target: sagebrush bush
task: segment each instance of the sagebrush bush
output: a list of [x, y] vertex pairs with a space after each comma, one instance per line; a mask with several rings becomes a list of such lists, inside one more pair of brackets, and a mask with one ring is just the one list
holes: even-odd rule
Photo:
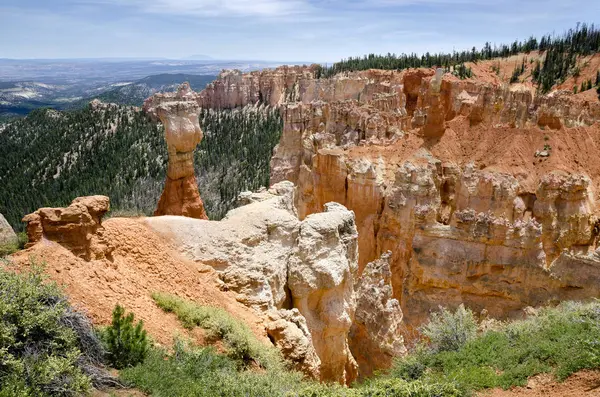
[[421, 332], [430, 340], [431, 346], [436, 352], [447, 351], [453, 351], [457, 350], [467, 342], [475, 337], [478, 326], [472, 311], [461, 304], [454, 313], [445, 308], [440, 308], [439, 312], [431, 313], [430, 320], [427, 324], [420, 328]]
[[[79, 366], [87, 361], [80, 350], [81, 344], [77, 333], [72, 327], [74, 314], [63, 294], [55, 284], [47, 282], [39, 268], [34, 268], [29, 272], [18, 274], [7, 269], [7, 263], [0, 263], [0, 386], [0, 397], [37, 396], [69, 396], [88, 391], [92, 384], [90, 379]], [[90, 328], [87, 332], [93, 334]]]
[[140, 320], [134, 327], [134, 313], [129, 313], [126, 317], [124, 308], [117, 304], [112, 314], [112, 323], [101, 332], [102, 338], [105, 342], [109, 361], [114, 368], [119, 369], [134, 366], [142, 362], [148, 354], [149, 344], [147, 336], [147, 332], [143, 329], [143, 321]]
[[[539, 373], [553, 373], [559, 381], [580, 370], [600, 367], [600, 301], [585, 303], [565, 302], [555, 308], [547, 308], [540, 310], [539, 314], [525, 320], [504, 324], [477, 336], [471, 337], [460, 347], [456, 349], [455, 338], [449, 338], [450, 342], [439, 343], [447, 340], [446, 335], [456, 329], [461, 329], [455, 315], [446, 311], [433, 317], [435, 326], [427, 329], [431, 332], [428, 336], [437, 343], [398, 360], [390, 372], [391, 377], [406, 379], [419, 379], [430, 383], [434, 381], [443, 383], [451, 381], [466, 393], [476, 390], [495, 387], [507, 388], [525, 384], [528, 378]], [[453, 347], [453, 349], [440, 349], [440, 345]], [[449, 328], [446, 324], [456, 324]], [[459, 317], [464, 317], [464, 311]]]

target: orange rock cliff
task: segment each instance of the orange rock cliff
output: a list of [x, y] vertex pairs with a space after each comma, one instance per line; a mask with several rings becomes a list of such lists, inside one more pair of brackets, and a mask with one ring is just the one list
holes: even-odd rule
[[198, 103], [206, 108], [230, 108], [262, 101], [279, 108], [284, 119], [284, 133], [271, 161], [271, 184], [287, 179], [297, 185], [296, 203], [300, 219], [319, 211], [326, 202], [339, 202], [355, 212], [359, 238], [359, 271], [388, 250], [394, 296], [400, 301], [406, 325], [417, 325], [441, 303], [454, 307], [463, 302], [476, 311], [485, 309], [497, 318], [515, 315], [525, 306], [545, 304], [549, 301], [597, 296], [600, 292], [600, 253], [596, 253], [598, 231], [596, 193], [600, 179], [600, 162], [597, 155], [600, 142], [600, 103], [595, 96], [575, 95], [566, 90], [538, 96], [532, 84], [509, 85], [491, 72], [477, 71], [481, 75], [465, 80], [430, 69], [412, 69], [400, 72], [373, 70], [341, 74], [327, 79], [315, 79], [315, 66], [307, 67], [286, 67], [245, 74], [228, 70], [199, 94]]

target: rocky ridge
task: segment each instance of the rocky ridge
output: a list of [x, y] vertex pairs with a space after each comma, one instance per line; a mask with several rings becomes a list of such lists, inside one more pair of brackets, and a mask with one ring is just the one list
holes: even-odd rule
[[600, 265], [595, 245], [598, 232], [595, 195], [600, 183], [600, 164], [596, 159], [600, 136], [600, 101], [561, 90], [538, 96], [532, 84], [506, 84], [492, 74], [465, 80], [430, 69], [411, 69], [399, 72], [374, 70], [341, 74], [328, 79], [315, 78], [315, 67], [285, 67], [247, 74], [225, 72], [198, 96], [200, 106], [213, 108], [234, 107], [260, 101], [279, 107], [284, 119], [284, 133], [271, 161], [271, 183], [288, 180], [298, 185], [296, 202], [300, 219], [320, 211], [326, 202], [338, 202], [355, 212], [359, 247], [359, 275], [367, 264], [388, 250], [394, 296], [401, 304], [406, 324], [417, 325], [441, 302], [452, 307], [464, 303], [477, 311], [485, 309], [496, 318], [519, 314], [521, 308], [559, 300], [597, 296]]

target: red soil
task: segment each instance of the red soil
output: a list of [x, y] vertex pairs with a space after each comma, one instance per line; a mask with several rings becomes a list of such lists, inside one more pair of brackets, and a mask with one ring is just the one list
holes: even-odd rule
[[150, 335], [161, 344], [170, 345], [176, 335], [190, 337], [202, 344], [202, 332], [198, 330], [189, 332], [182, 327], [174, 315], [165, 313], [157, 307], [151, 297], [152, 292], [167, 292], [203, 305], [222, 308], [249, 325], [255, 334], [267, 341], [261, 319], [245, 306], [235, 300], [234, 296], [219, 289], [217, 275], [213, 269], [184, 259], [139, 219], [113, 218], [103, 223], [107, 240], [116, 247], [113, 253], [113, 260], [97, 260], [88, 262], [75, 256], [69, 251], [56, 243], [44, 240], [31, 248], [14, 254], [11, 259], [22, 269], [27, 268], [31, 259], [45, 266], [45, 272], [53, 280], [63, 286], [72, 303], [88, 314], [96, 325], [110, 324], [112, 309], [118, 303], [134, 313], [137, 319], [142, 319]]

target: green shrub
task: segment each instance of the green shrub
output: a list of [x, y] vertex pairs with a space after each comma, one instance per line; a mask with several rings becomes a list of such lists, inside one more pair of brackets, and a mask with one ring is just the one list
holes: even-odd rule
[[475, 337], [477, 330], [477, 323], [471, 310], [466, 308], [461, 304], [454, 313], [444, 308], [440, 308], [440, 311], [432, 314], [429, 323], [425, 325], [421, 328], [421, 332], [430, 340], [433, 350], [438, 352], [443, 351], [453, 351], [457, 350], [470, 340]]
[[152, 349], [144, 363], [135, 367], [123, 369], [121, 376], [124, 381], [135, 386], [142, 391], [156, 397], [186, 397], [190, 396], [201, 397], [211, 397], [215, 396], [228, 397], [245, 397], [284, 396], [288, 393], [312, 384], [302, 380], [302, 374], [280, 370], [255, 371], [251, 370], [239, 370], [239, 362], [227, 356], [217, 354], [213, 348], [199, 348], [179, 341], [175, 343], [174, 352], [170, 354], [164, 350]]
[[391, 375], [396, 378], [399, 378], [407, 381], [420, 379], [424, 374], [427, 367], [426, 363], [427, 359], [426, 358], [427, 352], [423, 345], [419, 345], [410, 355], [403, 357], [397, 359], [391, 371]]
[[125, 317], [125, 310], [117, 304], [112, 314], [112, 322], [111, 326], [105, 328], [102, 332], [102, 337], [106, 345], [108, 353], [108, 359], [110, 363], [114, 368], [121, 369], [139, 364], [143, 362], [148, 353], [149, 345], [146, 332], [143, 328], [143, 321], [139, 321], [136, 326], [133, 325], [134, 321], [134, 314], [130, 313]]
[[23, 232], [17, 233], [18, 241], [0, 244], [0, 258], [2, 258], [12, 254], [24, 248], [28, 240], [27, 234]]
[[47, 283], [39, 267], [19, 275], [9, 270], [6, 263], [0, 263], [0, 385], [0, 396], [69, 396], [85, 392], [91, 387], [91, 380], [79, 366], [89, 362], [81, 352], [80, 348], [82, 344], [77, 331], [72, 327], [74, 315], [62, 293], [54, 283]]
[[238, 362], [242, 367], [255, 363], [262, 367], [271, 369], [280, 367], [283, 363], [277, 349], [267, 346], [259, 341], [244, 323], [236, 319], [223, 309], [212, 307], [201, 306], [168, 294], [154, 293], [152, 297], [160, 308], [167, 312], [174, 312], [186, 328], [200, 327], [208, 331], [208, 337], [224, 341], [227, 348], [227, 355]]
[[9, 243], [0, 244], [0, 258], [3, 258], [16, 252], [19, 250], [18, 244], [16, 243], [11, 242]]
[[[404, 358], [398, 360], [390, 372], [390, 377], [408, 380], [417, 379], [428, 383], [437, 382], [447, 383], [453, 382], [466, 393], [475, 390], [496, 387], [507, 388], [518, 385], [524, 385], [529, 377], [541, 373], [553, 373], [559, 380], [563, 380], [576, 371], [600, 367], [600, 302], [596, 301], [588, 304], [565, 302], [555, 308], [542, 309], [537, 316], [524, 320], [506, 324], [477, 336], [469, 337], [463, 345], [456, 349], [455, 338], [447, 338], [448, 334], [464, 334], [453, 330], [465, 328], [458, 325], [465, 322], [456, 319], [467, 317], [467, 323], [471, 323], [470, 316], [458, 308], [463, 313], [458, 316], [447, 311], [435, 314], [427, 329], [433, 344], [428, 351], [421, 349]], [[440, 346], [453, 347], [441, 350]]]

